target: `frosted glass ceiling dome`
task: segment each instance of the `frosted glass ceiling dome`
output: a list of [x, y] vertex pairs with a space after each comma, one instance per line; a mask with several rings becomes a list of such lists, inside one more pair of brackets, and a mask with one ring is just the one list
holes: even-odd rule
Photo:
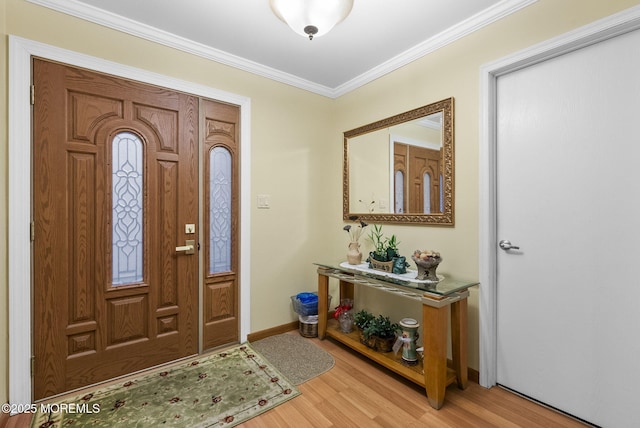
[[353, 6], [353, 0], [270, 0], [270, 5], [275, 15], [289, 26], [295, 32], [311, 40], [315, 37], [319, 37], [327, 33], [337, 24], [346, 18], [350, 12]]

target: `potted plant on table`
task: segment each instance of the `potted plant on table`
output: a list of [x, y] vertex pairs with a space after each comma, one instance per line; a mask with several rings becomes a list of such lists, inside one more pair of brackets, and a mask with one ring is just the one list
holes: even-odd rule
[[400, 256], [398, 248], [399, 243], [394, 235], [388, 238], [383, 235], [382, 226], [373, 224], [369, 236], [374, 246], [374, 250], [370, 252], [368, 260], [371, 269], [379, 270], [391, 273], [400, 274], [406, 273], [406, 269], [409, 265], [404, 256]]
[[400, 327], [398, 323], [392, 323], [389, 317], [381, 315], [379, 315], [368, 323], [364, 330], [364, 336], [368, 346], [369, 341], [373, 336], [375, 345], [374, 346], [377, 351], [382, 352], [389, 352], [392, 350], [396, 337], [396, 332], [400, 330]]

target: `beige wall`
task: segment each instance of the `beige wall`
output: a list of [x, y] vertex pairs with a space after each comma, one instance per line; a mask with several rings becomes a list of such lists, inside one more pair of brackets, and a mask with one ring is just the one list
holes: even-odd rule
[[[455, 97], [455, 228], [383, 225], [385, 235], [395, 234], [399, 240], [401, 253], [408, 256], [416, 249], [436, 249], [442, 253], [443, 260], [439, 272], [451, 272], [467, 278], [478, 278], [479, 191], [478, 187], [479, 99], [479, 69], [483, 65], [591, 22], [638, 4], [637, 0], [604, 2], [596, 0], [542, 0], [506, 18], [337, 99], [335, 105], [337, 130], [347, 130], [448, 97]], [[385, 307], [370, 292], [359, 301], [375, 312], [384, 312], [397, 319], [404, 316], [420, 317], [419, 310], [401, 299], [385, 301]], [[479, 369], [478, 296], [481, 286], [471, 290], [469, 313], [469, 366]], [[342, 242], [337, 242], [333, 251], [339, 253], [348, 240], [343, 236]], [[339, 177], [340, 165], [333, 165], [334, 169], [332, 175]], [[336, 216], [335, 230], [341, 230], [340, 218]], [[336, 144], [334, 156], [339, 156], [340, 147]], [[336, 192], [342, 183], [336, 182]]]
[[[295, 320], [288, 298], [291, 294], [316, 288], [313, 260], [338, 260], [346, 253], [347, 235], [342, 231], [341, 200], [342, 132], [382, 118], [451, 96], [455, 97], [456, 145], [456, 228], [384, 226], [384, 232], [396, 234], [401, 242], [400, 251], [407, 255], [416, 248], [433, 248], [442, 252], [444, 259], [442, 270], [473, 278], [478, 276], [478, 159], [479, 67], [485, 63], [636, 4], [630, 0], [543, 0], [509, 17], [336, 100], [322, 97], [89, 23], [19, 0], [0, 0], [0, 28], [2, 32], [0, 77], [3, 83], [0, 89], [0, 222], [0, 354], [0, 403], [8, 400], [7, 359], [7, 146], [7, 34], [14, 35], [246, 96], [252, 100], [251, 314], [251, 331], [258, 331]], [[470, 366], [478, 369], [478, 290], [473, 290], [470, 305]], [[404, 301], [391, 301], [391, 306], [382, 308], [373, 296], [365, 295], [362, 304], [395, 317], [412, 315], [416, 308], [407, 308]], [[272, 209], [256, 210], [255, 202], [257, 194], [270, 194]]]

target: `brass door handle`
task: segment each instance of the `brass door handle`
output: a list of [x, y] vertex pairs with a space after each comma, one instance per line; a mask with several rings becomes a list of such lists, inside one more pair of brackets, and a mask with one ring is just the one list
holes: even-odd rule
[[176, 247], [176, 252], [183, 252], [186, 254], [195, 254], [195, 240], [186, 240], [185, 242], [186, 246], [180, 246]]

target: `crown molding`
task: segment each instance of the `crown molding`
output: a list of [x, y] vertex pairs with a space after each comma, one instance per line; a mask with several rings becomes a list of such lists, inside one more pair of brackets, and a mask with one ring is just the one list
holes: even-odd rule
[[26, 0], [29, 2], [112, 29], [207, 59], [302, 89], [328, 97], [332, 97], [332, 89], [258, 63], [229, 53], [156, 28], [148, 25], [86, 4], [75, 0]]
[[26, 0], [32, 3], [109, 28], [226, 65], [257, 75], [330, 98], [337, 98], [447, 45], [490, 24], [538, 1], [539, 0], [504, 0], [456, 25], [417, 45], [349, 81], [334, 88], [328, 87], [229, 53], [179, 36], [75, 0]]
[[427, 55], [447, 45], [511, 14], [516, 12], [538, 1], [539, 0], [504, 0], [428, 39], [353, 79], [335, 88], [332, 96], [336, 98], [354, 90], [368, 83]]

